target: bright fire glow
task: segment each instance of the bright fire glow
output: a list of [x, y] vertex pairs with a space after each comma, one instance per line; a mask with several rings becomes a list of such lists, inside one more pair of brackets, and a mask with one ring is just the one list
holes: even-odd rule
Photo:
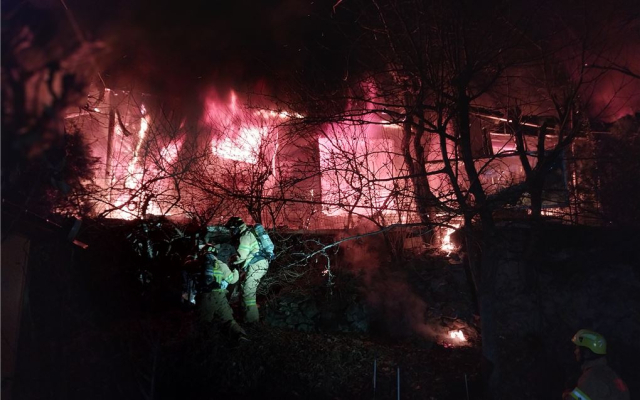
[[141, 147], [144, 141], [147, 131], [149, 127], [149, 117], [146, 115], [144, 115], [145, 109], [142, 105], [142, 111], [143, 115], [140, 122], [140, 128], [138, 132], [138, 141], [131, 160], [127, 169], [128, 175], [125, 182], [125, 186], [128, 188], [133, 189], [137, 186], [140, 176], [142, 173], [141, 168], [138, 164], [139, 155]]
[[[115, 206], [123, 208], [115, 210], [108, 214], [112, 218], [128, 220], [132, 220], [136, 218], [136, 216], [133, 212], [133, 210], [130, 210], [131, 206], [124, 206], [127, 200], [125, 195], [121, 195], [115, 203]], [[132, 203], [128, 204], [131, 205]]]
[[[145, 214], [156, 215], [163, 215], [172, 214], [165, 211], [161, 205], [165, 202], [162, 196], [166, 195], [171, 196], [171, 190], [163, 180], [163, 176], [172, 166], [177, 159], [185, 138], [172, 139], [161, 148], [161, 138], [151, 141], [146, 152], [150, 152], [150, 157], [143, 156], [143, 147], [148, 140], [148, 136], [151, 125], [151, 118], [143, 104], [140, 108], [140, 125], [136, 136], [129, 138], [125, 137], [119, 124], [115, 126], [115, 133], [125, 144], [120, 148], [124, 149], [128, 148], [129, 153], [120, 160], [126, 168], [115, 167], [112, 171], [115, 182], [122, 181], [126, 190], [114, 193], [116, 197], [113, 203], [118, 209], [109, 213], [109, 217], [130, 220], [140, 217], [143, 206]], [[147, 189], [140, 190], [144, 180], [150, 181], [155, 180]]]
[[265, 118], [276, 118], [276, 117], [281, 119], [296, 118], [303, 118], [303, 115], [302, 115], [298, 113], [294, 113], [292, 114], [285, 111], [278, 112], [271, 110], [259, 110], [255, 112], [255, 115], [258, 116]]
[[240, 102], [235, 92], [231, 91], [228, 102], [222, 102], [213, 95], [206, 100], [205, 123], [212, 129], [211, 148], [213, 153], [220, 158], [254, 164], [258, 163], [258, 157], [268, 143], [267, 138], [274, 129], [269, 129], [273, 120], [288, 118], [290, 114], [262, 110], [254, 111], [244, 107]]
[[[132, 220], [137, 217], [141, 206], [139, 198], [132, 198], [127, 192], [119, 195], [115, 203], [116, 206], [121, 208], [110, 213], [110, 217], [128, 220]], [[169, 168], [177, 158], [180, 150], [184, 142], [184, 138], [171, 142], [160, 151], [160, 158], [165, 168]], [[171, 213], [164, 212], [161, 208], [159, 203], [153, 198], [147, 206], [146, 214], [153, 215], [171, 215]], [[138, 189], [140, 184], [133, 176], [128, 176], [125, 182], [126, 187], [133, 190]], [[152, 165], [147, 167], [149, 172], [156, 175], [163, 173]], [[135, 166], [127, 172], [139, 170], [138, 175], [142, 174], [140, 166]], [[162, 185], [161, 179], [156, 185]]]
[[[98, 118], [105, 118], [104, 129], [95, 129], [94, 135], [106, 167], [101, 183], [105, 189], [104, 204], [96, 208], [96, 212], [106, 212], [109, 217], [129, 220], [142, 217], [142, 213], [146, 214], [167, 215], [181, 213], [175, 206], [176, 192], [172, 182], [168, 179], [176, 168], [180, 168], [181, 149], [185, 141], [184, 120], [176, 125], [178, 137], [168, 138], [163, 129], [163, 124], [155, 124], [155, 114], [143, 104], [132, 98], [132, 102], [123, 102], [112, 108], [115, 113], [115, 123], [106, 119], [109, 114], [103, 111]], [[301, 115], [284, 111], [258, 109], [243, 102], [243, 97], [233, 91], [227, 92], [225, 98], [220, 98], [213, 89], [205, 100], [205, 109], [201, 126], [211, 129], [207, 147], [220, 159], [239, 161], [276, 171], [278, 166], [279, 136], [277, 125], [290, 118], [301, 118]], [[270, 163], [264, 166], [258, 166], [259, 162]], [[256, 168], [249, 165], [238, 168]], [[111, 136], [107, 129], [113, 129]]]
[[[545, 208], [541, 210], [541, 215], [546, 216], [564, 216], [568, 214], [569, 212], [568, 208], [556, 207], [552, 208]], [[528, 210], [528, 214], [531, 214], [531, 210], [529, 208]]]
[[173, 163], [177, 158], [180, 150], [184, 142], [184, 138], [181, 138], [180, 140], [170, 143], [162, 149], [160, 153], [160, 157], [165, 165], [169, 166], [173, 164]]
[[455, 230], [459, 228], [459, 224], [455, 224], [451, 227], [447, 227], [447, 228], [440, 247], [442, 251], [447, 251], [445, 252], [450, 253], [455, 250], [455, 246], [454, 245], [451, 241], [451, 236], [455, 231]]
[[398, 131], [392, 125], [388, 125], [384, 113], [377, 113], [375, 104], [381, 101], [375, 84], [369, 80], [361, 84], [361, 89], [366, 93], [364, 105], [359, 102], [348, 102], [346, 111], [352, 110], [357, 114], [361, 114], [363, 105], [368, 112], [361, 116], [363, 124], [348, 122], [335, 123], [324, 126], [319, 141], [321, 175], [322, 200], [325, 204], [322, 209], [324, 215], [335, 217], [339, 216], [351, 218], [354, 214], [387, 221], [400, 219], [401, 215], [397, 211], [400, 206], [394, 193], [401, 189], [400, 184], [391, 178], [400, 174], [402, 159], [397, 148]]
[[464, 342], [466, 341], [466, 339], [462, 331], [461, 330], [457, 330], [455, 331], [449, 331], [449, 337], [457, 341]]
[[266, 133], [266, 129], [257, 127], [245, 127], [239, 129], [237, 136], [233, 138], [226, 137], [221, 140], [212, 139], [212, 149], [214, 153], [223, 158], [255, 164], [258, 160], [258, 153], [263, 137]]
[[232, 89], [231, 94], [231, 100], [230, 107], [233, 114], [236, 114], [237, 112], [237, 96], [236, 94]]
[[357, 127], [352, 127], [328, 129], [324, 137], [319, 137], [320, 163], [321, 171], [330, 171], [321, 175], [322, 200], [328, 204], [323, 207], [323, 214], [331, 216], [342, 216], [347, 215], [350, 209], [355, 213], [363, 215], [372, 215], [393, 210], [395, 206], [394, 200], [390, 196], [394, 188], [393, 183], [390, 178], [394, 173], [393, 141], [385, 136], [383, 129], [379, 126], [371, 126], [364, 130]]

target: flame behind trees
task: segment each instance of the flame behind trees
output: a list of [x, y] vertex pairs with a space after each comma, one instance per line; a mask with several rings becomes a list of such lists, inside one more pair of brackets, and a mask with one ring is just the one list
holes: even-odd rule
[[279, 128], [282, 119], [287, 117], [281, 114], [265, 114], [264, 110], [252, 107], [246, 103], [238, 101], [235, 93], [231, 92], [229, 103], [209, 100], [206, 104], [203, 123], [206, 128], [202, 133], [202, 142], [207, 143], [207, 155], [199, 160], [186, 178], [186, 183], [205, 197], [217, 198], [220, 202], [224, 202], [224, 209], [216, 216], [217, 222], [222, 222], [232, 215], [249, 215], [255, 222], [262, 222], [264, 215], [271, 215], [270, 226], [274, 223], [281, 208], [281, 200], [277, 158], [280, 144], [279, 135]]
[[[530, 13], [528, 9], [512, 8], [507, 19], [504, 7], [465, 6], [460, 13], [445, 4], [405, 1], [394, 4], [374, 1], [355, 8], [362, 36], [353, 56], [340, 107], [335, 107], [336, 99], [328, 99], [332, 106], [328, 108], [319, 95], [307, 96], [317, 100], [316, 110], [338, 110], [332, 115], [310, 114], [314, 138], [303, 146], [319, 146], [314, 168], [304, 168], [301, 163], [276, 161], [284, 146], [309, 133], [290, 132], [292, 115], [279, 110], [267, 111], [262, 107], [245, 107], [233, 92], [227, 101], [207, 99], [203, 119], [205, 130], [170, 123], [164, 114], [144, 111], [144, 101], [137, 104], [139, 115], [131, 117], [115, 109], [114, 137], [120, 142], [110, 150], [127, 149], [118, 160], [107, 155], [105, 191], [95, 198], [107, 203], [101, 214], [131, 218], [149, 213], [171, 214], [203, 203], [184, 193], [185, 188], [206, 198], [232, 198], [233, 212], [243, 209], [256, 220], [261, 220], [266, 209], [274, 221], [290, 202], [320, 203], [325, 215], [347, 215], [345, 226], [353, 226], [353, 215], [368, 219], [380, 226], [412, 220], [410, 215], [417, 215], [422, 224], [432, 229], [461, 214], [467, 223], [479, 216], [491, 226], [492, 211], [527, 192], [534, 218], [541, 214], [542, 191], [549, 169], [584, 129], [586, 110], [594, 111], [587, 92], [599, 80], [605, 57], [598, 53], [604, 34], [589, 35], [566, 26], [551, 32], [530, 28], [542, 14]], [[489, 115], [501, 115], [503, 122], [493, 125], [512, 135], [525, 182], [518, 184], [508, 176], [498, 184], [486, 180], [487, 171], [497, 171], [503, 155], [500, 151], [483, 160], [474, 153], [471, 126], [478, 109]], [[46, 80], [33, 77], [23, 81], [38, 86], [29, 92], [41, 93], [45, 105], [50, 98], [61, 103], [50, 107], [62, 110], [68, 104], [63, 83], [72, 84], [54, 71], [47, 90]], [[12, 116], [24, 114], [20, 92], [10, 79], [17, 75], [5, 73], [3, 109], [16, 111], [3, 117], [3, 123], [11, 124]], [[317, 174], [320, 184], [290, 198], [296, 184]], [[6, 49], [25, 48], [19, 44], [29, 40], [29, 30], [16, 33]], [[81, 111], [92, 115], [111, 114], [100, 103]], [[12, 60], [27, 65], [29, 57], [5, 57], [8, 72]], [[560, 18], [545, 9], [544, 18], [555, 21]], [[289, 169], [306, 170], [293, 179]], [[293, 104], [289, 109], [309, 109], [308, 105]], [[621, 69], [613, 62], [607, 72]], [[20, 133], [14, 144], [30, 135]], [[6, 124], [9, 133], [27, 128], [13, 129]], [[504, 15], [492, 23], [492, 15]], [[337, 12], [346, 10], [347, 5], [341, 4]], [[189, 197], [191, 205], [181, 206]], [[65, 60], [65, 68], [74, 64]], [[97, 99], [104, 99], [104, 89]]]
[[[295, 131], [299, 116], [261, 107], [245, 107], [234, 92], [225, 100], [207, 99], [202, 121], [205, 129], [169, 123], [170, 118], [160, 112], [144, 111], [144, 101], [137, 103], [138, 115], [125, 115], [120, 109], [113, 112], [115, 143], [111, 151], [125, 150], [118, 160], [107, 155], [105, 188], [107, 192], [95, 197], [108, 203], [101, 214], [131, 218], [149, 213], [172, 214], [180, 208], [191, 210], [205, 198], [231, 198], [233, 212], [243, 209], [256, 220], [262, 220], [265, 209], [275, 222], [288, 202], [319, 203], [326, 215], [347, 215], [345, 226], [353, 226], [353, 215], [370, 220], [378, 226], [410, 221], [415, 214], [424, 226], [432, 228], [462, 214], [467, 223], [477, 216], [491, 222], [491, 212], [525, 191], [529, 194], [534, 217], [540, 214], [541, 190], [549, 168], [583, 128], [581, 119], [589, 105], [582, 89], [599, 76], [585, 73], [585, 67], [603, 61], [586, 50], [592, 44], [580, 34], [570, 45], [584, 49], [559, 58], [568, 45], [526, 29], [535, 17], [515, 7], [509, 16], [490, 24], [490, 15], [500, 15], [504, 8], [466, 7], [460, 15], [445, 4], [425, 4], [409, 1], [391, 4], [374, 1], [357, 10], [362, 38], [353, 54], [354, 66], [348, 75], [341, 108], [335, 107], [335, 95], [331, 107], [320, 105], [315, 110], [339, 110], [333, 117], [311, 112], [312, 134]], [[500, 126], [515, 138], [514, 151], [524, 172], [524, 184], [518, 186], [509, 174], [500, 182], [486, 180], [487, 171], [501, 170], [501, 152], [483, 160], [473, 153], [472, 116], [479, 108], [506, 117]], [[277, 162], [284, 147], [306, 135], [314, 137], [303, 146], [319, 146], [313, 168], [303, 168], [303, 162]], [[317, 179], [313, 175], [319, 176], [319, 184], [291, 197], [300, 181]], [[81, 112], [108, 115], [110, 111], [99, 104]], [[531, 123], [533, 116], [546, 116], [546, 123]], [[532, 128], [537, 129], [537, 142], [529, 145]], [[552, 143], [546, 132], [554, 132], [562, 139]], [[294, 178], [289, 169], [305, 170]], [[574, 71], [561, 72], [568, 65], [575, 66]], [[552, 33], [571, 37], [565, 30]], [[290, 109], [308, 108], [294, 104]], [[200, 190], [199, 201], [192, 200]]]
[[[423, 224], [430, 227], [445, 223], [458, 216], [464, 221], [465, 238], [468, 249], [482, 248], [482, 269], [475, 263], [480, 260], [471, 257], [468, 276], [476, 277], [482, 315], [483, 351], [487, 360], [497, 363], [497, 338], [493, 310], [498, 269], [495, 252], [499, 252], [494, 214], [528, 194], [533, 218], [538, 219], [541, 213], [543, 188], [556, 163], [579, 135], [584, 135], [588, 129], [586, 111], [591, 110], [592, 89], [601, 76], [586, 69], [597, 46], [593, 39], [600, 27], [591, 20], [591, 10], [572, 10], [572, 18], [585, 22], [588, 31], [581, 31], [562, 23], [563, 10], [538, 4], [450, 2], [394, 1], [371, 0], [339, 5], [337, 13], [358, 26], [355, 30], [345, 30], [344, 42], [352, 44], [345, 51], [345, 75], [342, 92], [350, 106], [336, 111], [333, 91], [325, 100], [315, 93], [309, 109], [325, 110], [325, 121], [349, 122], [374, 115], [403, 128], [401, 148], [408, 176], [394, 176], [397, 181], [409, 180], [415, 207]], [[500, 152], [479, 156], [474, 146], [473, 123], [478, 115], [495, 120], [494, 129], [499, 129], [516, 139], [512, 154]], [[525, 179], [520, 181], [508, 176], [499, 185], [482, 178], [505, 155], [516, 155]], [[482, 229], [482, 240], [470, 230], [474, 220]], [[376, 90], [358, 90], [365, 81]]]
[[200, 120], [191, 124], [184, 118], [171, 118], [171, 110], [157, 106], [158, 101], [147, 97], [146, 104], [134, 92], [110, 91], [109, 100], [119, 97], [116, 103], [104, 105], [117, 115], [108, 122], [105, 115], [92, 117], [102, 118], [95, 135], [104, 139], [107, 125], [115, 124], [108, 145], [103, 144], [102, 158], [106, 176], [103, 182], [103, 192], [95, 197], [103, 203], [98, 211], [103, 216], [128, 219], [143, 218], [147, 215], [174, 215], [194, 218], [202, 224], [219, 223], [232, 215], [247, 215], [260, 222], [264, 216], [270, 216], [272, 225], [282, 209], [284, 189], [282, 167], [277, 161], [278, 149], [285, 141], [279, 137], [279, 124], [291, 115], [266, 111], [238, 101], [236, 93], [230, 92], [229, 101], [211, 98], [207, 100]]

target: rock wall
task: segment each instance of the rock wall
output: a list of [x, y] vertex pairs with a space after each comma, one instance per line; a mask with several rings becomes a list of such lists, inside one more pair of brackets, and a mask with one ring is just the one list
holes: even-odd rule
[[265, 312], [265, 321], [272, 326], [308, 332], [357, 332], [398, 339], [420, 336], [429, 341], [436, 342], [452, 329], [469, 328], [465, 335], [477, 337], [475, 325], [477, 317], [469, 289], [469, 284], [460, 260], [456, 261], [438, 251], [404, 254], [401, 258], [387, 250], [382, 236], [371, 236], [347, 242], [341, 246], [337, 259], [332, 262], [333, 285], [329, 287], [321, 266], [310, 265], [305, 279], [299, 280], [295, 291], [280, 293], [268, 303]]

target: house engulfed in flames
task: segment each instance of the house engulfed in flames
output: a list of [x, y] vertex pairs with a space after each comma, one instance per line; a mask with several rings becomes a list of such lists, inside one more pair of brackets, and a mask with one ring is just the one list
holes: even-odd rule
[[[213, 97], [205, 101], [204, 111], [194, 119], [173, 116], [167, 107], [151, 96], [119, 90], [105, 89], [87, 109], [67, 114], [67, 125], [82, 133], [100, 162], [97, 182], [101, 188], [95, 212], [113, 218], [133, 219], [151, 215], [186, 217], [202, 214], [215, 224], [233, 213], [255, 220], [258, 214], [266, 225], [307, 229], [350, 228], [364, 219], [372, 219], [381, 225], [418, 221], [408, 179], [397, 179], [407, 174], [402, 151], [402, 128], [372, 114], [358, 123], [330, 123], [300, 132], [297, 121], [304, 119], [301, 115], [243, 104], [233, 92], [222, 99]], [[471, 124], [473, 150], [483, 185], [489, 194], [524, 180], [524, 172], [517, 154], [514, 136], [501, 128], [506, 119], [486, 113], [476, 113]], [[582, 165], [572, 154], [579, 151], [582, 142], [579, 138], [557, 164], [548, 181], [543, 213], [547, 215], [556, 213], [566, 219], [578, 218], [575, 201], [580, 195], [582, 205], [587, 195], [577, 193]], [[439, 199], [452, 197], [445, 177], [438, 172], [443, 166], [438, 141], [427, 137], [425, 144], [430, 188]], [[512, 208], [520, 212], [526, 209], [526, 197]], [[526, 137], [525, 146], [535, 150], [535, 138]], [[555, 146], [554, 135], [550, 133], [545, 145]]]

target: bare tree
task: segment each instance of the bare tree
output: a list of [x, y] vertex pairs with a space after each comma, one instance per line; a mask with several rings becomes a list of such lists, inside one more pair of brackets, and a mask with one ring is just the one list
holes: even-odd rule
[[[464, 220], [467, 249], [481, 248], [482, 259], [471, 257], [470, 275], [477, 278], [482, 317], [483, 349], [486, 359], [497, 363], [497, 335], [494, 312], [496, 283], [499, 276], [499, 242], [494, 215], [522, 198], [523, 193], [528, 192], [533, 218], [540, 218], [545, 184], [563, 153], [585, 129], [585, 114], [589, 103], [585, 91], [600, 76], [586, 73], [585, 64], [591, 43], [585, 35], [566, 36], [567, 31], [546, 24], [553, 9], [531, 5], [456, 2], [375, 1], [339, 5], [338, 9], [359, 25], [356, 33], [345, 39], [354, 45], [346, 52], [344, 85], [339, 95], [332, 91], [323, 108], [321, 95], [307, 96], [312, 102], [299, 107], [317, 111], [308, 119], [310, 123], [368, 124], [374, 119], [401, 127], [402, 139], [399, 153], [403, 155], [406, 175], [395, 174], [391, 180], [411, 179], [415, 210], [425, 226], [437, 226], [441, 214]], [[479, 117], [489, 129], [503, 128], [516, 142], [510, 153], [488, 149], [472, 130]], [[352, 193], [347, 192], [351, 204], [364, 197], [362, 187], [374, 185], [366, 180], [356, 157], [354, 162], [334, 163], [333, 170], [343, 168], [342, 179], [352, 183]], [[513, 162], [515, 156], [517, 168], [524, 168], [524, 177], [505, 168], [498, 182], [486, 179], [485, 174]], [[482, 237], [476, 235], [471, 229], [476, 221], [481, 227]], [[525, 76], [538, 77], [536, 85], [530, 85]], [[548, 137], [553, 130], [555, 138]]]
[[283, 195], [287, 188], [286, 177], [283, 177], [279, 157], [279, 151], [285, 140], [280, 131], [282, 120], [288, 118], [288, 114], [281, 112], [272, 112], [246, 104], [234, 104], [230, 106], [222, 104], [208, 108], [205, 123], [210, 129], [201, 133], [201, 141], [206, 147], [206, 156], [201, 158], [191, 169], [185, 181], [187, 185], [204, 194], [223, 199], [224, 211], [216, 217], [221, 221], [233, 215], [248, 215], [256, 222], [263, 222], [263, 218], [270, 217], [269, 225], [275, 225], [283, 206]]
[[[74, 115], [73, 123], [82, 129], [86, 137], [91, 140], [101, 159], [100, 171], [103, 171], [99, 180], [102, 190], [92, 196], [98, 204], [94, 213], [101, 217], [107, 216], [127, 219], [144, 218], [148, 215], [169, 215], [181, 213], [184, 186], [182, 182], [186, 173], [199, 158], [204, 156], [204, 152], [188, 140], [192, 133], [183, 127], [172, 122], [162, 108], [154, 107], [153, 103], [140, 98], [138, 93], [131, 91], [108, 90], [104, 100], [96, 105], [96, 112]], [[188, 203], [192, 199], [188, 197], [184, 200]]]
[[[27, 5], [3, 6], [2, 25], [2, 191], [4, 200], [17, 206], [21, 210], [28, 210], [40, 215], [47, 215], [52, 212], [61, 211], [75, 215], [82, 214], [88, 204], [79, 198], [92, 190], [93, 159], [85, 145], [73, 132], [65, 130], [64, 117], [70, 107], [88, 108], [91, 99], [87, 99], [87, 89], [96, 71], [93, 60], [103, 47], [100, 43], [88, 42], [65, 30], [56, 30], [54, 34], [47, 30], [57, 17]], [[34, 16], [40, 17], [38, 25], [34, 24]], [[17, 221], [23, 213], [16, 213]]]

